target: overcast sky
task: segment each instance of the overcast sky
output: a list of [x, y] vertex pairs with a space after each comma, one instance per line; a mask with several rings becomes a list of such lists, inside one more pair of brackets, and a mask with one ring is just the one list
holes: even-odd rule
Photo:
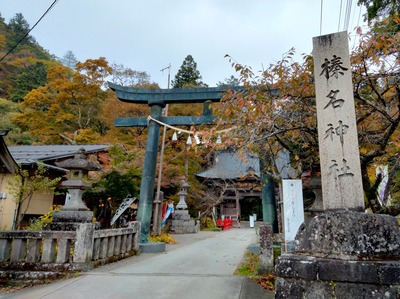
[[[104, 57], [111, 63], [118, 63], [135, 70], [147, 72], [153, 81], [159, 84], [161, 88], [167, 88], [168, 71], [160, 72], [171, 63], [171, 79], [173, 80], [185, 57], [189, 54], [193, 56], [204, 82], [212, 87], [235, 73], [225, 56], [227, 53], [240, 63], [251, 66], [256, 72], [281, 59], [282, 55], [292, 47], [296, 48], [297, 53], [312, 53], [312, 37], [320, 35], [321, 17], [321, 0], [251, 0], [247, 1], [231, 0], [113, 0], [59, 0], [55, 6], [44, 18], [31, 33], [42, 46], [52, 54], [62, 58], [69, 49], [73, 52], [79, 61]], [[32, 27], [54, 0], [0, 0], [0, 14], [8, 22], [17, 13], [21, 13]], [[321, 34], [327, 34], [343, 30], [346, 1], [332, 0], [323, 0]], [[349, 33], [358, 24], [362, 25], [363, 13], [354, 1], [349, 20]], [[343, 2], [341, 15], [340, 2]]]

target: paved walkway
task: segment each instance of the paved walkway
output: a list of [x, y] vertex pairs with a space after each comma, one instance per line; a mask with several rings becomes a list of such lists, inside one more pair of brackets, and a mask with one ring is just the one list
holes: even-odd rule
[[273, 293], [265, 290], [257, 284], [246, 278], [234, 276], [234, 272], [242, 260], [248, 245], [256, 241], [255, 230], [249, 228], [233, 229], [221, 232], [201, 232], [197, 234], [173, 235], [179, 243], [175, 245], [167, 245], [167, 252], [156, 254], [143, 254], [136, 256], [83, 273], [78, 277], [18, 291], [10, 294], [0, 295], [0, 298], [36, 299], [41, 298], [48, 299], [52, 298], [61, 299], [68, 298], [81, 299], [117, 299], [122, 298], [159, 299], [198, 299], [231, 299], [274, 298]]

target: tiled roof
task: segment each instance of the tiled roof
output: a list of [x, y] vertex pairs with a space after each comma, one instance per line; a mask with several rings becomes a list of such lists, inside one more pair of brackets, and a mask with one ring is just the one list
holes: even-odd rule
[[25, 165], [34, 163], [38, 161], [44, 162], [52, 160], [74, 156], [79, 150], [79, 149], [84, 148], [87, 153], [93, 153], [105, 151], [109, 146], [107, 145], [25, 145], [21, 146], [9, 146], [8, 148], [11, 154], [15, 161], [19, 164]]
[[15, 173], [18, 167], [16, 162], [11, 155], [3, 138], [3, 136], [6, 136], [9, 130], [0, 130], [0, 169], [6, 168], [9, 172], [14, 173]]
[[220, 152], [215, 154], [214, 160], [214, 164], [211, 168], [199, 173], [195, 176], [212, 179], [237, 179], [249, 174], [252, 172], [258, 177], [260, 177], [260, 170], [259, 159], [257, 155], [246, 154], [240, 155], [236, 153], [226, 152]]

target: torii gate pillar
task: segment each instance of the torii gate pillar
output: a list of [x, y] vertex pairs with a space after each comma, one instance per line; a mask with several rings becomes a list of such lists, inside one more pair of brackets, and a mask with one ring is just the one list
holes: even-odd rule
[[[148, 132], [145, 155], [142, 173], [138, 208], [137, 221], [141, 221], [141, 243], [146, 243], [150, 232], [150, 226], [152, 211], [152, 200], [154, 196], [155, 175], [158, 151], [158, 146], [160, 134], [160, 124], [151, 121], [148, 126]], [[153, 104], [151, 108], [150, 116], [156, 119], [161, 118], [163, 106], [159, 104]]]
[[[169, 125], [189, 125], [212, 124], [214, 119], [209, 108], [209, 105], [205, 104], [204, 115], [200, 116], [162, 117], [162, 109], [167, 104], [204, 103], [208, 101], [215, 102], [219, 102], [225, 89], [220, 87], [212, 88], [170, 89], [140, 89], [121, 86], [108, 82], [109, 88], [116, 92], [117, 98], [124, 102], [146, 104], [151, 107], [150, 116], [154, 119], [161, 121]], [[159, 139], [160, 135], [160, 124], [153, 121], [147, 122], [147, 118], [117, 118], [115, 121], [115, 126], [127, 127], [134, 126], [148, 126], [148, 133], [144, 163], [142, 173], [137, 220], [141, 222], [141, 230], [140, 243], [147, 243], [150, 230], [150, 224], [154, 194], [155, 178]]]

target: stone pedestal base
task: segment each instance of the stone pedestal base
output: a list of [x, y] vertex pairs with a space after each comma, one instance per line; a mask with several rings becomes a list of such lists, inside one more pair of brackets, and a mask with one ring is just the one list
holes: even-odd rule
[[140, 253], [156, 253], [165, 252], [166, 248], [166, 243], [164, 242], [150, 242], [146, 243], [140, 243], [139, 245], [139, 249]]
[[187, 210], [176, 210], [173, 217], [171, 224], [170, 231], [172, 233], [179, 234], [198, 233], [200, 229], [200, 224], [195, 221], [196, 220], [191, 220]]
[[[85, 223], [92, 223], [93, 212], [88, 210], [61, 210], [59, 211], [55, 211], [53, 217], [53, 222], [46, 224], [43, 228], [44, 230], [63, 231], [73, 231], [78, 228], [80, 224]], [[99, 229], [100, 227], [99, 223], [95, 223], [95, 229]]]
[[54, 222], [78, 222], [83, 223], [83, 222], [87, 223], [91, 223], [92, 221], [93, 216], [93, 212], [89, 210], [60, 210], [54, 212], [53, 219]]
[[400, 261], [354, 261], [331, 259], [318, 258], [301, 255], [288, 254], [281, 256], [278, 260], [275, 271], [278, 276], [276, 290], [276, 298], [346, 298], [350, 299], [355, 298], [399, 298], [398, 288], [400, 285]]
[[399, 298], [400, 294], [400, 231], [396, 218], [390, 216], [343, 211], [323, 213], [308, 220], [300, 228], [296, 237], [296, 247], [294, 253], [283, 255], [278, 259], [275, 269], [277, 277], [276, 298]]

